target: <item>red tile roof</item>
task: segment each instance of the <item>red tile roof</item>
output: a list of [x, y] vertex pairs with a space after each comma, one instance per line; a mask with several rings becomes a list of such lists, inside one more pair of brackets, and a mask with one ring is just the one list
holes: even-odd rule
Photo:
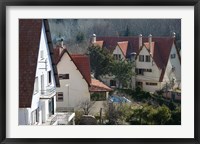
[[103, 92], [108, 91], [112, 91], [112, 89], [98, 80], [96, 79], [92, 79], [91, 82], [90, 92], [94, 92], [105, 91]]
[[[37, 19], [20, 19], [19, 22], [19, 108], [22, 108], [31, 107], [33, 91], [34, 87], [35, 76], [37, 65], [37, 61], [39, 50], [40, 38], [41, 36], [42, 22], [44, 22], [44, 25], [46, 34], [51, 57], [52, 59], [53, 49], [50, 34], [50, 33], [47, 20]], [[54, 72], [54, 75], [57, 76], [57, 70], [54, 64], [55, 63], [52, 63]], [[58, 76], [56, 82], [57, 86], [59, 86]]]
[[89, 57], [85, 55], [77, 54], [70, 54], [66, 48], [65, 47], [59, 56], [58, 50], [59, 52], [59, 47], [58, 47], [54, 49], [54, 52], [58, 54], [55, 55], [56, 58], [54, 59], [57, 59], [57, 64], [58, 64], [64, 54], [66, 53], [68, 54], [70, 58], [73, 62], [77, 68], [80, 72], [81, 74], [88, 84], [89, 86], [91, 82], [90, 68], [90, 64]]
[[102, 48], [103, 46], [103, 41], [95, 41], [97, 42], [93, 44], [96, 46], [96, 45]]
[[[160, 83], [163, 79], [164, 75], [170, 53], [173, 43], [175, 43], [175, 39], [172, 37], [152, 37], [152, 49], [153, 51], [152, 56], [158, 68], [162, 70], [162, 72], [159, 79]], [[111, 53], [119, 42], [128, 41], [128, 46], [126, 54], [127, 59], [133, 51], [134, 52], [137, 54], [139, 54], [140, 49], [139, 48], [139, 37], [135, 36], [130, 36], [132, 37], [96, 37], [97, 41], [103, 41], [103, 47], [107, 48]], [[148, 37], [142, 37], [142, 41], [145, 46], [149, 49]], [[180, 54], [178, 51], [177, 46], [176, 48], [180, 62]]]
[[71, 54], [71, 57], [74, 62], [79, 70], [83, 76], [84, 78], [87, 82], [89, 85], [91, 82], [90, 67], [90, 61], [88, 56], [79, 54]]
[[34, 86], [35, 76], [37, 64], [37, 62], [39, 47], [41, 32], [42, 24], [42, 20], [30, 20], [20, 19], [19, 22], [19, 106], [20, 108], [27, 107], [31, 107], [32, 97]]
[[125, 42], [118, 42], [118, 45], [120, 48], [125, 57], [126, 57], [127, 53], [128, 45], [128, 41], [123, 41]]

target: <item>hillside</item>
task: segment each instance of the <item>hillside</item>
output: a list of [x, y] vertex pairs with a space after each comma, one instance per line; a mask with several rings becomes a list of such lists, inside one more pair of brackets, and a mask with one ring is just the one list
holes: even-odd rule
[[176, 37], [177, 43], [178, 48], [181, 49], [181, 19], [50, 19], [49, 21], [51, 32], [52, 37], [54, 44], [55, 45], [60, 36], [61, 37], [64, 38], [64, 42], [67, 46], [71, 54], [72, 53], [85, 53], [88, 47], [88, 44], [91, 36], [94, 32], [97, 36], [136, 36], [140, 34], [144, 36], [149, 36], [147, 35], [152, 34], [154, 36], [169, 36], [174, 32], [176, 33]]

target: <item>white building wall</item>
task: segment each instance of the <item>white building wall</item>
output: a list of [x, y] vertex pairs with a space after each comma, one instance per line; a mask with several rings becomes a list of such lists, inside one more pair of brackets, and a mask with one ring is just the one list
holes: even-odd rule
[[88, 84], [79, 71], [67, 53], [65, 53], [62, 57], [60, 61], [57, 65], [58, 73], [61, 74], [69, 74], [69, 79], [60, 79], [60, 86], [61, 87], [57, 88], [57, 92], [63, 92], [63, 94], [64, 100], [61, 102], [57, 101], [57, 107], [75, 107], [80, 106], [80, 103], [87, 100], [90, 100], [90, 95], [89, 91]]
[[[152, 72], [144, 72], [144, 74], [142, 75], [136, 75], [135, 79], [136, 83], [138, 81], [143, 83], [142, 87], [144, 91], [154, 92], [156, 90], [160, 89], [160, 85], [159, 80], [161, 72], [161, 71], [157, 66], [153, 60], [151, 56], [150, 57], [150, 62], [146, 62], [145, 57], [146, 59], [146, 55], [150, 55], [148, 51], [145, 47], [143, 47], [138, 56], [136, 60], [136, 68], [139, 69], [152, 69]], [[140, 62], [139, 59], [139, 55], [144, 55], [144, 62]], [[157, 84], [156, 86], [146, 85], [146, 82], [154, 83], [158, 83]]]
[[20, 108], [19, 110], [19, 114], [18, 121], [19, 125], [26, 125], [30, 124], [30, 118], [29, 114], [30, 108]]
[[[174, 44], [173, 44], [169, 57], [168, 61], [167, 66], [163, 80], [163, 82], [165, 82], [166, 84], [166, 82], [170, 83], [172, 80], [172, 78], [175, 78], [175, 86], [173, 87], [177, 87], [181, 88], [181, 66], [177, 51]], [[171, 58], [171, 54], [175, 54], [176, 55], [175, 58]], [[172, 73], [172, 67], [176, 68], [175, 69], [174, 73], [173, 71]]]
[[124, 60], [125, 60], [125, 57], [121, 50], [119, 46], [117, 45], [113, 52], [113, 56], [114, 54], [118, 54], [121, 55], [121, 59]]
[[[38, 91], [37, 93], [33, 93], [32, 100], [31, 108], [26, 110], [26, 117], [24, 114], [24, 108], [19, 108], [19, 124], [23, 124], [27, 125], [32, 123], [31, 120], [31, 113], [35, 110], [39, 108], [39, 125], [40, 123], [41, 125], [42, 121], [41, 115], [47, 115], [46, 112], [48, 110], [41, 109], [44, 107], [47, 109], [48, 109], [48, 104], [44, 106], [42, 104], [46, 104], [47, 103], [42, 103], [40, 102], [41, 90], [41, 75], [44, 75], [44, 90], [48, 89], [50, 87], [54, 87], [56, 90], [56, 87], [54, 75], [53, 70], [51, 63], [50, 53], [48, 47], [47, 40], [45, 32], [44, 24], [42, 24], [41, 34], [40, 41], [39, 49], [38, 60], [35, 77], [38, 77]], [[51, 69], [51, 83], [48, 83], [48, 71], [50, 71]], [[43, 58], [41, 58], [41, 55], [43, 55]], [[45, 61], [46, 59], [46, 63], [44, 63]], [[28, 121], [26, 120], [28, 119]], [[56, 104], [55, 105], [56, 107]], [[28, 118], [27, 117], [28, 115]]]

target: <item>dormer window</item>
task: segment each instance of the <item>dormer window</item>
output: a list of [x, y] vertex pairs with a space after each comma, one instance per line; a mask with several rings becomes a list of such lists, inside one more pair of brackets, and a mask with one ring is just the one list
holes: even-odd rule
[[171, 59], [172, 59], [176, 58], [176, 54], [171, 54]]

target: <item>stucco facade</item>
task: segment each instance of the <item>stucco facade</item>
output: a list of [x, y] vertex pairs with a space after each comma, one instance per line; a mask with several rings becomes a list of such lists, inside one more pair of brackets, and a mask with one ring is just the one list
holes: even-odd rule
[[58, 72], [59, 76], [61, 74], [68, 74], [69, 77], [66, 79], [60, 79], [60, 87], [56, 89], [58, 93], [61, 92], [63, 93], [63, 100], [59, 101], [56, 102], [58, 110], [60, 108], [75, 108], [80, 106], [82, 101], [90, 101], [90, 94], [87, 81], [83, 78], [83, 76], [77, 68], [73, 61], [71, 59], [68, 53], [65, 52], [61, 58], [57, 65]]

